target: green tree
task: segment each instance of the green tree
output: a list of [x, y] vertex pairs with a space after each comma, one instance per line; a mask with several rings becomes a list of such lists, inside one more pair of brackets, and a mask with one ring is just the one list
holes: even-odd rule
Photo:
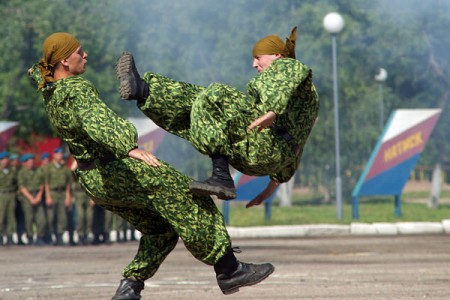
[[85, 76], [97, 85], [102, 96], [110, 106], [120, 113], [126, 114], [122, 109], [122, 105], [117, 94], [117, 84], [113, 70], [114, 64], [118, 54], [124, 47], [124, 41], [122, 31], [126, 29], [126, 23], [122, 24], [116, 22], [118, 16], [117, 1], [102, 2], [89, 0], [85, 1], [72, 1], [68, 0], [50, 1], [39, 0], [33, 1], [12, 0], [0, 2], [0, 16], [5, 26], [1, 26], [2, 39], [0, 43], [0, 47], [4, 50], [0, 56], [0, 91], [1, 118], [20, 122], [18, 136], [24, 138], [29, 137], [30, 133], [49, 134], [53, 132], [44, 112], [40, 94], [36, 92], [36, 87], [32, 85], [26, 75], [27, 69], [41, 58], [41, 46], [44, 39], [53, 32], [64, 31], [70, 32], [79, 38], [89, 55], [89, 67]]
[[[115, 61], [124, 49], [134, 53], [140, 72], [153, 71], [179, 80], [207, 86], [214, 81], [232, 85], [244, 91], [246, 82], [256, 74], [251, 67], [251, 48], [258, 39], [269, 34], [276, 34], [284, 38], [288, 35], [293, 26], [298, 26], [297, 57], [312, 68], [321, 103], [318, 121], [305, 148], [298, 177], [302, 184], [325, 184], [334, 190], [334, 122], [332, 94], [331, 41], [329, 34], [323, 29], [322, 21], [327, 12], [336, 11], [343, 15], [346, 25], [337, 38], [338, 46], [339, 102], [342, 174], [345, 194], [347, 199], [379, 136], [379, 95], [374, 76], [381, 66], [390, 73], [384, 87], [385, 115], [398, 108], [443, 108], [443, 114], [419, 162], [428, 165], [448, 160], [449, 145], [446, 138], [450, 132], [447, 104], [449, 100], [449, 58], [446, 52], [450, 43], [448, 34], [450, 2], [443, 0], [418, 1], [388, 0], [371, 1], [331, 0], [320, 1], [268, 0], [191, 1], [119, 0], [76, 1], [72, 0], [11, 0], [0, 2], [1, 32], [0, 49], [0, 108], [1, 118], [20, 122], [19, 136], [27, 137], [32, 130], [43, 135], [52, 133], [38, 93], [25, 76], [26, 70], [41, 57], [41, 44], [48, 34], [58, 31], [69, 31], [79, 38], [88, 54], [88, 70], [85, 75], [98, 87], [102, 97], [110, 107], [123, 116], [143, 116], [136, 108], [134, 103], [121, 101], [118, 95], [114, 69]], [[175, 138], [167, 141], [165, 146], [180, 154], [175, 160], [167, 156], [188, 173], [203, 177], [209, 167], [208, 158], [192, 153], [196, 151]]]

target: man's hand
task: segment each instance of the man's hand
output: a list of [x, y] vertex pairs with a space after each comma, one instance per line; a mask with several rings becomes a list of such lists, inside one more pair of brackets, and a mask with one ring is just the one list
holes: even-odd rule
[[32, 200], [30, 202], [33, 206], [39, 204], [41, 200], [39, 196], [39, 198], [37, 197], [32, 197]]
[[265, 128], [273, 124], [276, 118], [276, 114], [272, 111], [268, 111], [268, 112], [254, 121], [247, 127], [247, 131], [249, 132], [255, 128], [259, 129], [258, 130], [258, 132], [260, 132]]
[[247, 202], [246, 208], [252, 207], [253, 206], [257, 206], [261, 204], [272, 195], [272, 194], [276, 189], [279, 184], [278, 182], [271, 180], [270, 181], [266, 188], [252, 200], [248, 203]]
[[66, 196], [64, 203], [66, 207], [70, 210], [72, 210], [73, 206], [72, 200], [71, 196], [67, 197]]
[[161, 162], [151, 153], [147, 151], [136, 148], [130, 151], [129, 150], [128, 156], [132, 158], [140, 160], [153, 167], [159, 167], [161, 166]]

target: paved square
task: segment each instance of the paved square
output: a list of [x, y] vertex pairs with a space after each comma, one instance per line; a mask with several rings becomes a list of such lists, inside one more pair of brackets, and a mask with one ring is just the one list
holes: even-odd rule
[[[237, 255], [240, 260], [253, 263], [270, 262], [275, 265], [276, 271], [261, 284], [241, 289], [239, 293], [227, 296], [222, 295], [216, 283], [213, 268], [195, 260], [180, 242], [152, 279], [148, 280], [142, 294], [142, 299], [191, 299], [200, 300], [223, 299], [418, 299], [450, 299], [450, 235], [437, 235], [406, 235], [359, 237], [349, 236], [282, 239], [234, 239], [234, 246], [239, 246], [243, 252]], [[0, 247], [0, 299], [111, 299], [121, 278], [121, 270], [133, 257], [139, 244], [134, 243], [77, 247], [26, 247], [20, 246]]]

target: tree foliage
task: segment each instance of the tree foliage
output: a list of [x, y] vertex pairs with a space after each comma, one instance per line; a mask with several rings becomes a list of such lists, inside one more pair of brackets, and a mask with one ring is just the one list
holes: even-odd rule
[[[26, 137], [33, 131], [43, 134], [51, 134], [52, 130], [45, 116], [40, 97], [25, 75], [27, 69], [40, 58], [42, 42], [47, 35], [57, 31], [68, 31], [77, 36], [88, 53], [89, 67], [85, 76], [96, 84], [106, 103], [123, 116], [142, 116], [133, 103], [125, 103], [119, 99], [113, 66], [121, 51], [129, 50], [133, 52], [141, 72], [154, 71], [178, 80], [204, 85], [215, 81], [232, 85], [244, 91], [246, 82], [255, 74], [251, 67], [251, 48], [258, 39], [269, 34], [276, 34], [283, 38], [289, 34], [293, 26], [298, 26], [297, 57], [312, 68], [321, 103], [319, 118], [305, 149], [298, 177], [302, 184], [330, 183], [334, 177], [334, 122], [332, 94], [331, 39], [322, 27], [323, 16], [332, 11], [340, 12], [345, 21], [345, 29], [337, 36], [338, 62], [340, 130], [344, 191], [348, 195], [368, 158], [379, 136], [379, 88], [373, 77], [381, 67], [388, 71], [383, 97], [386, 118], [396, 108], [443, 108], [442, 116], [419, 163], [429, 164], [448, 161], [449, 146], [447, 139], [450, 133], [448, 104], [450, 91], [449, 76], [450, 58], [447, 54], [450, 38], [446, 30], [450, 25], [450, 2], [443, 0], [386, 0], [372, 1], [330, 0], [324, 1], [264, 0], [193, 1], [117, 0], [32, 0], [0, 1], [1, 32], [0, 49], [0, 113], [3, 120], [20, 121], [19, 136]], [[188, 146], [176, 147], [176, 140], [170, 140], [165, 147], [183, 150], [187, 157], [175, 155], [174, 163], [189, 174], [203, 174], [208, 167], [205, 158]], [[163, 156], [173, 151], [164, 151]]]

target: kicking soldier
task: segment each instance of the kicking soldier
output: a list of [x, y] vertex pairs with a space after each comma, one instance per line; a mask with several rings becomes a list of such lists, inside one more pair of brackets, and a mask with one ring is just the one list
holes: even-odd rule
[[91, 82], [80, 76], [86, 71], [87, 55], [76, 38], [69, 34], [60, 32], [49, 35], [43, 44], [43, 58], [27, 72], [38, 84], [38, 88], [43, 94], [45, 108], [50, 121], [60, 136], [64, 139], [77, 163], [76, 175], [82, 187], [97, 204], [119, 215], [135, 226], [142, 234], [138, 251], [134, 259], [123, 271], [123, 278], [113, 299], [140, 299], [145, 280], [152, 277], [166, 257], [174, 249], [180, 237], [193, 256], [204, 263], [214, 267], [218, 284], [224, 295], [236, 292], [241, 287], [257, 284], [266, 278], [273, 272], [274, 268], [270, 263], [258, 264], [249, 264], [241, 262], [235, 257], [223, 217], [211, 197], [200, 197], [188, 193], [188, 185], [192, 179], [180, 173], [164, 162], [160, 161], [151, 153], [137, 147], [137, 131], [133, 124], [114, 113], [100, 98], [97, 90]]
[[190, 185], [191, 192], [201, 195], [213, 194], [224, 200], [233, 199], [236, 195], [235, 187], [229, 172], [228, 163], [238, 170], [248, 175], [261, 176], [269, 175], [271, 179], [266, 189], [247, 205], [259, 205], [274, 192], [278, 184], [288, 181], [294, 174], [298, 167], [304, 146], [318, 115], [319, 103], [317, 93], [312, 81], [312, 70], [295, 58], [296, 28], [294, 28], [285, 44], [278, 36], [270, 35], [257, 42], [253, 49], [253, 67], [260, 73], [247, 84], [248, 95], [226, 85], [214, 83], [206, 88], [192, 84], [175, 81], [155, 73], [148, 72], [141, 78], [136, 68], [133, 57], [130, 53], [124, 52], [119, 59], [116, 68], [116, 74], [120, 82], [120, 94], [124, 100], [137, 100], [137, 105], [142, 112], [162, 128], [189, 141], [198, 151], [211, 157], [213, 165], [212, 176], [203, 182], [193, 181]]

